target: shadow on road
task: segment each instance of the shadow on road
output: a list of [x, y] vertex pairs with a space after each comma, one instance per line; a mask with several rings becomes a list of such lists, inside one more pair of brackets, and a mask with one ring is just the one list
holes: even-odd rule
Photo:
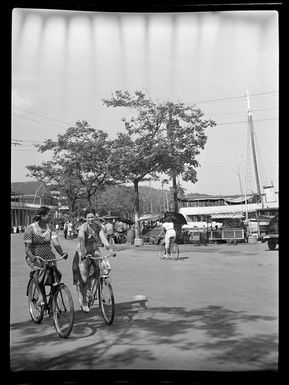
[[[173, 347], [175, 353], [185, 351], [203, 350], [213, 356], [214, 363], [227, 364], [230, 370], [230, 364], [254, 364], [257, 368], [276, 369], [277, 339], [276, 333], [266, 334], [255, 334], [252, 338], [244, 337], [239, 327], [241, 323], [251, 323], [261, 321], [275, 321], [277, 317], [272, 317], [250, 314], [240, 311], [235, 311], [219, 306], [209, 306], [197, 309], [188, 310], [182, 307], [149, 307], [146, 301], [130, 301], [116, 304], [116, 316], [113, 324], [109, 326], [104, 323], [98, 308], [85, 315], [80, 311], [75, 311], [75, 324], [71, 335], [67, 340], [59, 338], [56, 333], [51, 319], [44, 319], [40, 325], [36, 325], [31, 320], [11, 325], [11, 332], [17, 332], [21, 335], [16, 344], [11, 343], [11, 366], [13, 370], [74, 369], [100, 369], [109, 365], [113, 368], [125, 369], [127, 365], [131, 365], [137, 360], [149, 361], [159, 359], [152, 346], [163, 346], [164, 350]], [[51, 358], [53, 349], [58, 352]]]

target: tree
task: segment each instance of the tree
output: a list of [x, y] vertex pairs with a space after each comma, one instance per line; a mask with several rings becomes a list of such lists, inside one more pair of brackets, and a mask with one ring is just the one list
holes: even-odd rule
[[176, 178], [179, 174], [184, 181], [189, 181], [193, 183], [197, 183], [197, 173], [196, 168], [200, 166], [196, 158], [200, 154], [200, 150], [204, 149], [207, 139], [204, 129], [208, 127], [212, 127], [217, 124], [211, 119], [204, 119], [204, 115], [202, 111], [194, 106], [188, 106], [183, 103], [176, 103], [168, 102], [166, 105], [166, 140], [168, 151], [165, 160], [166, 165], [164, 170], [173, 181], [173, 185], [172, 189], [174, 204], [174, 211], [178, 212], [178, 204], [177, 200], [179, 188], [177, 184]]
[[108, 186], [99, 194], [93, 197], [93, 203], [97, 210], [100, 215], [118, 215], [122, 217], [131, 217], [133, 214], [133, 190], [131, 187], [118, 185], [114, 185], [112, 186]]
[[155, 105], [153, 101], [140, 91], [136, 91], [132, 97], [128, 92], [117, 91], [110, 99], [103, 99], [103, 103], [109, 107], [126, 107], [132, 109], [137, 115], [128, 121], [123, 117], [126, 133], [119, 133], [113, 144], [114, 157], [118, 160], [118, 173], [123, 182], [132, 182], [134, 186], [135, 199], [134, 199], [136, 239], [139, 237], [139, 218], [140, 214], [139, 195], [139, 191], [138, 187], [140, 182], [156, 178], [157, 173], [161, 171], [162, 156], [165, 149], [161, 142], [158, 139], [158, 131], [162, 121], [163, 107]]
[[174, 208], [177, 212], [177, 188], [176, 177], [180, 174], [185, 181], [197, 182], [196, 169], [199, 165], [196, 157], [204, 147], [207, 139], [203, 129], [215, 125], [215, 121], [203, 119], [204, 114], [198, 109], [193, 106], [188, 106], [183, 103], [157, 103], [140, 91], [135, 91], [132, 95], [127, 91], [117, 91], [108, 99], [103, 99], [104, 104], [109, 107], [125, 107], [133, 111], [136, 116], [129, 119], [123, 118], [126, 134], [120, 133], [114, 145], [116, 153], [120, 162], [120, 171], [124, 180], [133, 182], [135, 189], [135, 206], [136, 234], [138, 235], [139, 199], [138, 192], [138, 185], [140, 181], [151, 178], [156, 179], [160, 172], [166, 173], [173, 181]]
[[75, 127], [71, 127], [62, 135], [58, 135], [57, 140], [48, 139], [42, 144], [36, 146], [40, 152], [53, 151], [53, 159], [47, 162], [44, 162], [39, 166], [34, 165], [26, 166], [30, 173], [28, 175], [47, 183], [55, 183], [61, 191], [65, 193], [69, 200], [73, 212], [77, 200], [86, 198], [90, 207], [91, 205], [91, 198], [106, 185], [114, 183], [114, 177], [111, 172], [114, 168], [110, 168], [111, 150], [112, 141], [108, 140], [108, 134], [100, 130], [96, 130], [90, 127], [86, 121], [77, 121]]

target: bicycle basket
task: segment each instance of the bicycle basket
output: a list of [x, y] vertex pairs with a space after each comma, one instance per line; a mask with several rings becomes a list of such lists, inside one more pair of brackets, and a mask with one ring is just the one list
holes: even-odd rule
[[105, 275], [109, 274], [109, 273], [111, 269], [111, 267], [109, 261], [106, 259], [105, 259], [101, 261], [100, 268], [101, 275]]

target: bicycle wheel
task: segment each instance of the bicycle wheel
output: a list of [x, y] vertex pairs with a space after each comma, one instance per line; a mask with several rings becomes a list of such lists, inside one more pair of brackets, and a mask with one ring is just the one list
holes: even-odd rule
[[165, 246], [164, 244], [160, 244], [158, 248], [158, 251], [160, 259], [164, 259], [165, 257]]
[[30, 280], [27, 287], [28, 305], [30, 315], [32, 319], [35, 323], [39, 323], [42, 321], [44, 313], [44, 306], [42, 305], [37, 305], [37, 302], [39, 298], [39, 292], [32, 278]]
[[177, 260], [179, 256], [179, 248], [177, 243], [175, 242], [174, 242], [170, 245], [170, 249], [171, 257], [176, 260]]
[[55, 328], [60, 337], [67, 338], [70, 334], [72, 330], [74, 319], [74, 306], [72, 297], [70, 292], [68, 288], [64, 284], [60, 284], [56, 290], [55, 294], [53, 295], [52, 310], [53, 317]]
[[126, 243], [127, 239], [127, 236], [124, 234], [120, 233], [118, 236], [118, 243], [121, 244]]
[[99, 282], [98, 290], [98, 294], [99, 304], [102, 314], [103, 317], [106, 323], [109, 325], [113, 323], [115, 312], [115, 306], [113, 290], [111, 285], [108, 281], [107, 279], [102, 277]]

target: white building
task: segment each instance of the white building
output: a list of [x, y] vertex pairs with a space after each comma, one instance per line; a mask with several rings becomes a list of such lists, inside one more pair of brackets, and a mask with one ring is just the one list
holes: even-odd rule
[[[221, 226], [222, 222], [217, 219], [220, 218], [229, 217], [242, 218], [257, 219], [258, 213], [262, 213], [266, 215], [275, 215], [279, 207], [278, 196], [271, 193], [273, 192], [268, 190], [268, 193], [263, 195], [262, 199], [256, 194], [246, 196], [242, 195], [226, 196], [216, 196], [195, 194], [194, 196], [179, 199], [179, 212], [186, 218], [187, 224], [182, 227], [187, 229], [202, 228], [206, 227], [208, 223], [214, 227], [216, 225]], [[272, 196], [277, 199], [272, 200]]]

